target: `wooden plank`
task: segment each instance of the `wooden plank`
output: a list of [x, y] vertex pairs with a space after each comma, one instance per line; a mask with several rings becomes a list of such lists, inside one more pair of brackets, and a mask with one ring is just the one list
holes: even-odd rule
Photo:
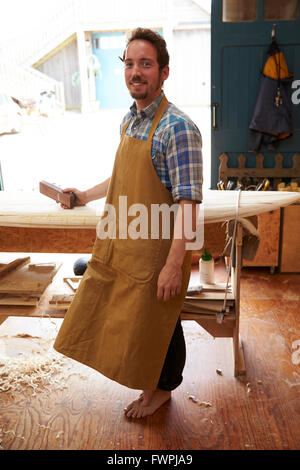
[[[187, 298], [191, 299], [195, 299], [195, 298], [203, 300], [219, 300], [224, 299], [225, 295], [225, 292], [204, 292], [202, 293], [201, 293], [196, 296], [187, 296]], [[227, 299], [230, 300], [234, 300], [234, 295], [232, 291], [228, 291], [227, 294]]]
[[[1, 319], [4, 318], [4, 319], [14, 317], [29, 319], [30, 318], [42, 318], [46, 319], [57, 318], [64, 318], [66, 307], [64, 310], [56, 309], [57, 308], [47, 311], [39, 309], [40, 302], [38, 306], [26, 306], [22, 305], [10, 306], [11, 307], [5, 306], [0, 306], [2, 310], [2, 308], [6, 308], [6, 315], [0, 310], [0, 326], [1, 324]], [[9, 308], [9, 316], [7, 314]]]
[[22, 294], [41, 295], [49, 284], [51, 283], [53, 278], [57, 272], [61, 265], [61, 263], [57, 263], [55, 268], [50, 272], [38, 272], [29, 270], [27, 265], [16, 271], [8, 273], [4, 278], [0, 280], [0, 293], [9, 294]]
[[7, 264], [2, 265], [0, 268], [0, 278], [4, 277], [4, 276], [13, 271], [29, 263], [30, 261], [30, 257], [27, 257], [23, 258], [19, 258]]
[[66, 310], [70, 305], [74, 297], [74, 294], [60, 294], [58, 295], [53, 295], [49, 302], [50, 307], [58, 309]]
[[[217, 283], [213, 284], [202, 284], [202, 292], [207, 292], [214, 291], [212, 292], [221, 291], [225, 291], [226, 287], [226, 283]], [[227, 289], [229, 292], [230, 290], [231, 284], [229, 282]]]
[[13, 306], [23, 305], [24, 306], [37, 306], [39, 302], [40, 298], [40, 297], [27, 296], [23, 295], [18, 296], [16, 295], [14, 296], [10, 294], [0, 294], [0, 305]]
[[[222, 312], [224, 305], [224, 301], [208, 301], [210, 302], [202, 301], [193, 301], [185, 300], [182, 309], [182, 311], [196, 312], [200, 312], [205, 311], [213, 313]], [[230, 304], [226, 302], [226, 312], [228, 312], [234, 308], [233, 304]]]
[[28, 270], [30, 271], [43, 272], [49, 272], [53, 270], [56, 266], [56, 264], [54, 263], [37, 263], [35, 264], [31, 264], [28, 266]]

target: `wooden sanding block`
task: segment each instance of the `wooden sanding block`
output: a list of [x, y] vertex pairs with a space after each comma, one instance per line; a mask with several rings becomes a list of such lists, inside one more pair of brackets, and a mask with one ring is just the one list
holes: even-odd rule
[[39, 185], [40, 193], [50, 198], [55, 200], [56, 202], [61, 203], [65, 205], [69, 208], [73, 208], [76, 200], [76, 195], [72, 192], [63, 192], [62, 189], [52, 184], [45, 181], [41, 181]]

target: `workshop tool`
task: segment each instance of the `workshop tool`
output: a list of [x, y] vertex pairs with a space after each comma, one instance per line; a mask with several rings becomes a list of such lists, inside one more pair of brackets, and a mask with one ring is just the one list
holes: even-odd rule
[[258, 191], [262, 190], [266, 190], [270, 183], [270, 182], [266, 177], [261, 183], [257, 185], [256, 190]]
[[264, 184], [263, 188], [261, 189], [264, 191], [266, 191], [270, 184], [270, 181], [267, 179]]
[[39, 185], [40, 193], [50, 198], [55, 200], [57, 203], [61, 203], [68, 207], [69, 209], [73, 208], [76, 200], [76, 195], [72, 192], [65, 192], [60, 188], [52, 184], [45, 181], [41, 181]]

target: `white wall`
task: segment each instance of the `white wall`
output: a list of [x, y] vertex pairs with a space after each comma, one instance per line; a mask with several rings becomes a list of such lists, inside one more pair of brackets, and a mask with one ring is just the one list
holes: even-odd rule
[[170, 92], [178, 104], [186, 106], [210, 106], [210, 30], [175, 30], [173, 33], [173, 43], [172, 54], [170, 60], [170, 75], [169, 82]]

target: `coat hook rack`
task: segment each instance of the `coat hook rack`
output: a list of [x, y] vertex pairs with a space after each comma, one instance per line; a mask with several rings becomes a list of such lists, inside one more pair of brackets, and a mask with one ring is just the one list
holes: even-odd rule
[[273, 24], [272, 29], [271, 38], [272, 40], [275, 39], [276, 33], [275, 32], [276, 24]]

